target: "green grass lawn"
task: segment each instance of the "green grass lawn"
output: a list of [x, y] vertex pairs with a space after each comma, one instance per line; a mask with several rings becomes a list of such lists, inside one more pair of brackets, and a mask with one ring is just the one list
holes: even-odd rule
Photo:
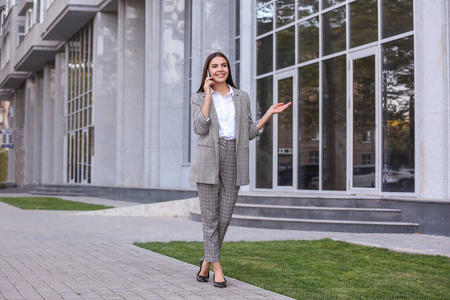
[[[415, 255], [394, 252], [384, 249], [362, 246], [327, 239], [315, 241], [282, 241], [260, 242], [224, 242], [221, 253], [221, 260], [225, 275], [296, 299], [450, 299], [450, 258], [439, 256]], [[203, 253], [203, 242], [179, 242], [161, 243], [153, 242], [151, 243], [134, 243], [138, 246], [196, 265]], [[194, 272], [191, 278], [196, 278]]]
[[22, 209], [39, 210], [68, 210], [79, 211], [100, 210], [104, 209], [113, 208], [113, 207], [72, 201], [49, 197], [17, 197], [1, 198], [0, 196], [0, 201], [5, 203], [11, 205], [18, 207]]

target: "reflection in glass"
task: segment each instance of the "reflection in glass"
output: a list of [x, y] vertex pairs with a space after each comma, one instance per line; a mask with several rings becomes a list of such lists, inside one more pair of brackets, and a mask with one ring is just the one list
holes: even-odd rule
[[400, 1], [396, 0], [382, 0], [382, 34], [383, 38], [387, 38], [399, 34], [413, 30], [413, 0], [404, 0]]
[[377, 5], [377, 0], [360, 0], [350, 4], [350, 47], [355, 47], [372, 42], [376, 41], [378, 38], [378, 28]]
[[271, 1], [272, 0], [258, 0], [256, 1], [257, 3], [257, 7], [263, 6], [264, 5]]
[[[278, 142], [277, 148], [278, 156], [278, 186], [293, 186], [293, 113], [293, 109], [287, 109], [282, 114], [278, 114], [278, 128], [277, 132]], [[292, 77], [284, 79], [278, 81], [278, 95], [277, 103], [287, 103], [293, 100], [293, 78]]]
[[299, 63], [318, 58], [319, 56], [319, 19], [320, 18], [316, 17], [300, 23], [298, 25], [298, 61]]
[[[271, 118], [264, 127], [264, 134], [260, 135], [256, 140], [256, 188], [272, 188], [272, 175], [273, 167], [272, 169], [273, 153], [273, 127]], [[261, 118], [267, 110], [273, 103], [273, 81], [272, 76], [263, 78], [256, 80], [256, 91], [257, 95], [256, 102], [256, 114], [257, 120]]]
[[281, 0], [277, 1], [276, 0], [276, 5], [277, 27], [280, 27], [295, 21], [295, 1], [293, 0]]
[[240, 63], [236, 63], [234, 69], [233, 80], [236, 86], [239, 87], [240, 85]]
[[235, 39], [235, 61], [239, 61], [240, 59], [240, 38], [236, 38], [238, 39]]
[[346, 56], [340, 56], [323, 62], [323, 84], [322, 89], [323, 107], [322, 111], [323, 119], [322, 145], [323, 149], [322, 162], [322, 172], [323, 190], [346, 190], [346, 94]]
[[298, 96], [298, 183], [298, 189], [302, 189], [319, 190], [319, 156], [318, 158], [319, 148], [319, 64], [315, 63], [299, 69]]
[[375, 151], [376, 147], [375, 142], [375, 93], [376, 89], [375, 80], [375, 56], [370, 56], [359, 59], [353, 61], [353, 187], [375, 187]]
[[235, 3], [235, 36], [239, 36], [240, 34], [240, 0], [236, 0]]
[[323, 45], [323, 55], [332, 54], [346, 49], [346, 16], [345, 7], [342, 7], [324, 14], [323, 15], [323, 39], [322, 37]]
[[346, 0], [322, 0], [322, 9], [326, 9], [327, 8], [343, 2]]
[[383, 136], [383, 173], [382, 177], [383, 191], [408, 192], [414, 192], [415, 154], [414, 140], [415, 132], [414, 109], [415, 111], [414, 86], [414, 44], [413, 37], [405, 37], [405, 38], [397, 40], [384, 44], [382, 48], [383, 61], [382, 80]]
[[300, 19], [302, 18], [318, 12], [319, 10], [319, 0], [298, 0], [298, 18]]
[[263, 38], [256, 41], [257, 45], [257, 75], [260, 75], [268, 72], [272, 72], [273, 70], [273, 35], [269, 35], [269, 36]]
[[281, 69], [295, 64], [295, 26], [291, 26], [284, 30], [277, 32], [276, 37], [276, 70]]
[[273, 19], [274, 13], [273, 4], [271, 4], [257, 10], [256, 12], [257, 26], [257, 36], [273, 30]]

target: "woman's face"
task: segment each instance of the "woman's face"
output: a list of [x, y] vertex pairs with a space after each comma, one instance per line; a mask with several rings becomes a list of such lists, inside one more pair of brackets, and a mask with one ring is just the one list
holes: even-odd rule
[[214, 82], [219, 83], [226, 82], [229, 72], [228, 65], [226, 59], [223, 57], [218, 56], [212, 59], [208, 69], [210, 74], [210, 76]]

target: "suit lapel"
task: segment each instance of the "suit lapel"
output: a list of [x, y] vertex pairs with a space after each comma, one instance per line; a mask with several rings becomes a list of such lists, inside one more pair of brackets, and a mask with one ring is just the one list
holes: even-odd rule
[[235, 94], [233, 99], [235, 110], [235, 129], [236, 139], [237, 145], [239, 142], [239, 133], [241, 125], [240, 123], [242, 119], [241, 116], [242, 111], [241, 106], [241, 101], [239, 93], [237, 89], [234, 89]]

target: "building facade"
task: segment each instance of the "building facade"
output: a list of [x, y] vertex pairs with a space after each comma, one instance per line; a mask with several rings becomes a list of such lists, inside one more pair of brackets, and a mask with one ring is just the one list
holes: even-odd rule
[[278, 1], [262, 0], [242, 1], [194, 0], [1, 0], [1, 50], [0, 99], [10, 103], [9, 126], [15, 133], [14, 147], [9, 156], [9, 180], [19, 185], [49, 184], [158, 189], [163, 188], [194, 189], [195, 185], [187, 180], [197, 139], [191, 128], [189, 97], [199, 88], [204, 59], [210, 52], [221, 51], [229, 57], [236, 85], [250, 94], [253, 115], [256, 120], [272, 103], [293, 101], [292, 110], [275, 117], [265, 126], [264, 134], [251, 144], [250, 184], [242, 190], [272, 193], [284, 192], [330, 197], [346, 195], [413, 198], [448, 201], [450, 192], [449, 96], [450, 86], [450, 4], [445, 0], [290, 0]]

